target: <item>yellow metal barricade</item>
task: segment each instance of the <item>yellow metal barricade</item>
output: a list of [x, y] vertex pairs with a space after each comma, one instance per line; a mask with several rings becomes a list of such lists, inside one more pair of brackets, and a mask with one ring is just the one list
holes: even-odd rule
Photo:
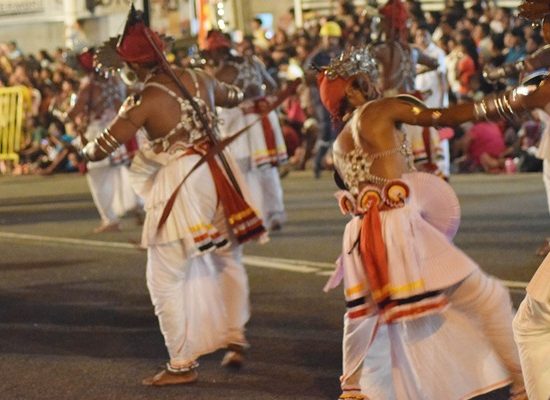
[[24, 116], [24, 101], [26, 88], [21, 86], [0, 88], [0, 160], [13, 160], [16, 164], [19, 160], [18, 153], [21, 147]]

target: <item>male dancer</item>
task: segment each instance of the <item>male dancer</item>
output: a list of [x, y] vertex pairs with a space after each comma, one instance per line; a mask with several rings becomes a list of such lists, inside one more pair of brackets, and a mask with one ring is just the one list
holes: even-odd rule
[[[529, 400], [546, 400], [550, 398], [550, 255], [547, 255], [526, 288], [527, 293], [519, 308], [514, 320], [514, 333], [516, 342], [519, 348], [520, 357], [528, 396]], [[550, 6], [546, 1], [532, 0], [525, 2], [520, 6], [520, 10], [524, 17], [534, 20], [542, 19], [542, 33], [546, 43], [550, 43]], [[550, 67], [550, 46], [547, 44], [542, 50], [525, 61], [523, 65], [534, 69]], [[545, 114], [550, 114], [549, 106], [544, 107]]]
[[[243, 360], [243, 352], [248, 346], [245, 334], [245, 325], [249, 318], [248, 280], [241, 259], [243, 242], [263, 237], [265, 233], [262, 222], [249, 205], [246, 186], [228, 153], [216, 151], [219, 141], [216, 135], [214, 106], [235, 107], [242, 99], [242, 92], [236, 87], [222, 84], [201, 71], [170, 67], [162, 52], [164, 44], [159, 35], [149, 29], [132, 6], [126, 27], [114, 51], [99, 51], [103, 55], [116, 54], [134, 71], [144, 87], [140, 93], [127, 99], [116, 117], [103, 133], [83, 149], [83, 156], [92, 161], [99, 161], [135, 136], [139, 129], [146, 128], [147, 140], [133, 160], [131, 171], [131, 180], [136, 191], [144, 197], [146, 214], [141, 244], [147, 248], [147, 284], [169, 355], [169, 361], [161, 372], [143, 380], [143, 384], [156, 386], [191, 383], [197, 380], [198, 357], [221, 348], [228, 350], [222, 364], [239, 366]], [[108, 59], [99, 61], [105, 65]]]
[[[108, 157], [100, 161], [86, 163], [86, 178], [95, 204], [101, 219], [101, 224], [94, 229], [95, 233], [114, 231], [120, 231], [120, 216], [131, 210], [141, 212], [142, 206], [141, 201], [130, 186], [128, 174], [128, 167], [132, 154], [136, 149], [135, 141], [131, 141], [131, 147], [121, 146]], [[126, 93], [126, 89], [123, 83], [114, 75], [107, 77], [99, 74], [94, 67], [94, 49], [85, 49], [77, 58], [79, 63], [87, 74], [82, 80], [75, 104], [65, 116], [76, 121], [77, 131], [82, 132], [79, 136], [82, 146], [98, 137], [116, 115]]]
[[238, 86], [244, 93], [246, 99], [239, 108], [217, 110], [221, 122], [220, 131], [222, 136], [226, 136], [255, 121], [261, 120], [250, 127], [248, 132], [235, 141], [230, 147], [231, 151], [247, 180], [255, 203], [259, 207], [266, 225], [271, 230], [279, 230], [286, 219], [283, 200], [283, 192], [277, 166], [286, 161], [288, 157], [277, 113], [273, 111], [259, 119], [258, 115], [269, 107], [269, 100], [265, 94], [273, 92], [277, 86], [257, 57], [236, 56], [232, 52], [232, 42], [221, 31], [210, 31], [203, 51], [214, 69], [214, 75], [219, 81]]

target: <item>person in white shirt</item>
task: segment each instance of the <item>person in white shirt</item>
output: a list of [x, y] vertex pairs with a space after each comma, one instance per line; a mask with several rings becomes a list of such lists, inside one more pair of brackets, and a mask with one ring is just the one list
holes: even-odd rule
[[[436, 69], [426, 71], [418, 70], [415, 80], [416, 90], [423, 94], [423, 100], [427, 107], [432, 108], [445, 108], [449, 106], [449, 102], [447, 82], [446, 57], [444, 50], [437, 46], [432, 39], [431, 34], [426, 25], [419, 25], [415, 34], [415, 44], [419, 47], [423, 54], [433, 59], [437, 60], [438, 65]], [[438, 166], [444, 177], [449, 178], [450, 174], [450, 156], [449, 143], [448, 139], [442, 139], [439, 144], [441, 150], [442, 158], [438, 162]]]

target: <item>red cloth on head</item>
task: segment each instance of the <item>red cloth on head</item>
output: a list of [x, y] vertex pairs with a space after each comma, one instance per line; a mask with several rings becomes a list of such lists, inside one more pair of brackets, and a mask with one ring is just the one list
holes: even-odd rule
[[324, 72], [318, 74], [317, 78], [321, 100], [323, 104], [333, 117], [338, 117], [340, 112], [341, 103], [345, 96], [345, 90], [349, 80], [339, 77], [335, 79], [329, 79]]
[[389, 0], [384, 6], [380, 8], [380, 13], [382, 14], [395, 30], [403, 31], [407, 28], [408, 13], [406, 9], [401, 0]]
[[94, 53], [92, 49], [84, 51], [77, 56], [77, 59], [79, 63], [84, 70], [88, 72], [92, 72], [94, 69]]
[[157, 48], [162, 51], [164, 48], [164, 43], [158, 34], [150, 29], [143, 23], [138, 23], [128, 28], [122, 39], [122, 42], [117, 47], [117, 52], [122, 59], [127, 62], [142, 63], [146, 63], [154, 61], [158, 59], [158, 57], [147, 37], [145, 31], [148, 31]]
[[219, 50], [217, 49], [227, 48], [227, 49], [231, 48], [231, 42], [222, 32], [218, 31], [211, 31], [208, 35], [203, 50], [210, 51]]

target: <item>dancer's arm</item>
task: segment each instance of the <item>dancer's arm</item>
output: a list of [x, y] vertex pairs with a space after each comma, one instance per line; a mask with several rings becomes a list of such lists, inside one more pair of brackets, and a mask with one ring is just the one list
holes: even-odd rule
[[511, 119], [537, 107], [543, 109], [550, 101], [550, 83], [548, 78], [538, 87], [531, 86], [527, 87], [521, 86], [501, 94], [491, 94], [485, 97], [481, 101], [477, 102], [459, 104], [446, 109], [431, 109], [420, 106], [395, 98], [382, 99], [369, 104], [362, 116], [362, 122], [365, 122], [364, 126], [371, 125], [371, 129], [387, 132], [392, 130], [394, 125], [400, 122], [415, 125], [440, 127], [447, 126], [455, 126], [468, 121]]

